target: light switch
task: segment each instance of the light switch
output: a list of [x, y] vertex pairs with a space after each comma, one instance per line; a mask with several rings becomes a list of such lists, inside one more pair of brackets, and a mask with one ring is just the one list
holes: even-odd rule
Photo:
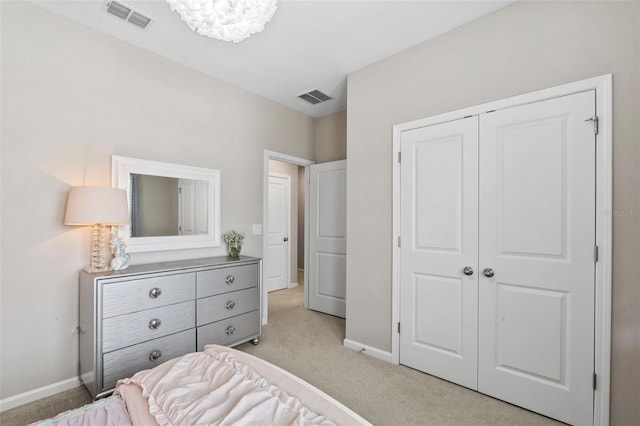
[[253, 229], [252, 231], [253, 235], [261, 235], [262, 233], [262, 225], [260, 224], [253, 224]]

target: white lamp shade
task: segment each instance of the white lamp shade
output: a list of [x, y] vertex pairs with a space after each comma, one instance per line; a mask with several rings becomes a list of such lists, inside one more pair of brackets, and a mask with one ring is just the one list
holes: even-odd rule
[[96, 224], [111, 225], [125, 225], [129, 224], [129, 214], [127, 202], [127, 196], [124, 190], [105, 187], [72, 187], [69, 193], [64, 224], [69, 225], [92, 225]]

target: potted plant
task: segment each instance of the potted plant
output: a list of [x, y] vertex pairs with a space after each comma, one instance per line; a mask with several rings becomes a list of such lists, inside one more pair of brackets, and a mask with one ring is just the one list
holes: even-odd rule
[[223, 240], [227, 243], [229, 255], [234, 258], [238, 258], [240, 254], [243, 242], [247, 234], [233, 230], [223, 234]]

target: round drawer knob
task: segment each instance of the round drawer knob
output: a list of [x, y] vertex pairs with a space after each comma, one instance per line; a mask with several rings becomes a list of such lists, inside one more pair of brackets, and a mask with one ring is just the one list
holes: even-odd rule
[[154, 330], [160, 327], [161, 323], [161, 320], [159, 319], [152, 319], [149, 323], [149, 325], [148, 325], [150, 329]]
[[236, 330], [234, 326], [230, 325], [231, 326], [228, 326], [226, 330], [226, 334], [230, 336], [234, 334]]
[[149, 360], [153, 362], [154, 362], [161, 358], [162, 354], [163, 353], [159, 350], [153, 350], [149, 355]]
[[230, 285], [234, 283], [235, 281], [235, 277], [232, 275], [228, 275], [225, 279], [225, 283], [228, 285]]
[[226, 304], [226, 309], [229, 310], [233, 310], [235, 306], [235, 302], [231, 300], [229, 300]]
[[154, 299], [158, 298], [161, 294], [162, 293], [160, 288], [154, 287], [156, 288], [152, 288], [149, 292], [149, 297], [153, 299]]

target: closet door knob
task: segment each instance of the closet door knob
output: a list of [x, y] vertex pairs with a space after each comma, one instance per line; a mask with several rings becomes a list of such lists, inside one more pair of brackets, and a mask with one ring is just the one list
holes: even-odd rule
[[468, 266], [467, 266], [463, 268], [463, 273], [468, 276], [469, 276], [473, 275], [474, 271], [472, 267]]
[[485, 268], [483, 271], [484, 276], [487, 277], [493, 277], [494, 275], [495, 274], [493, 269], [491, 268]]

